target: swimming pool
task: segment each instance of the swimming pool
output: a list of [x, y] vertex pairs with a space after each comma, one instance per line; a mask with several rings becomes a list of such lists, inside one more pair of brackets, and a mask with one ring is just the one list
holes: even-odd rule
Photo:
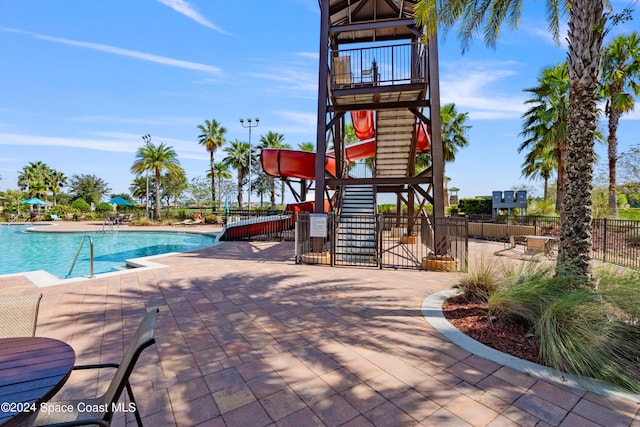
[[[133, 258], [144, 257], [171, 252], [182, 252], [201, 248], [215, 244], [215, 237], [200, 234], [165, 232], [121, 232], [44, 233], [25, 231], [32, 226], [14, 225], [0, 225], [0, 275], [43, 270], [60, 278], [66, 278], [83, 236], [91, 236], [94, 243], [94, 275], [119, 270], [125, 267], [125, 260]], [[90, 273], [90, 250], [89, 239], [86, 239], [70, 277], [88, 277]]]

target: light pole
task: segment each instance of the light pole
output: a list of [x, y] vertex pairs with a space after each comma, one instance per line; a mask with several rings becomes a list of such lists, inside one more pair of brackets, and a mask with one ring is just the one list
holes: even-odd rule
[[[146, 194], [145, 192], [146, 198], [146, 209], [145, 214], [148, 219], [149, 217], [149, 199], [148, 195], [149, 191], [149, 178], [148, 169], [146, 172]], [[151, 140], [151, 136], [150, 134], [146, 134], [141, 137], [147, 146], [148, 146]]]
[[251, 133], [252, 129], [258, 126], [259, 122], [259, 118], [255, 117], [255, 124], [252, 124], [252, 118], [246, 118], [247, 123], [245, 126], [245, 120], [241, 118], [240, 122], [243, 127], [249, 129], [249, 153], [248, 174], [248, 178], [249, 182], [248, 187], [248, 210], [250, 216], [251, 202], [251, 160], [252, 156], [251, 141]]

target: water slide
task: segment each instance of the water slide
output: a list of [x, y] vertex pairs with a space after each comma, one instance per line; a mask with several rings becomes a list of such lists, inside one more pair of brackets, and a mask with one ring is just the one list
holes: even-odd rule
[[[261, 163], [264, 171], [270, 176], [308, 180], [315, 180], [316, 153], [297, 150], [283, 149], [263, 149], [261, 153]], [[227, 225], [219, 235], [219, 240], [235, 240], [267, 233], [278, 232], [293, 228], [295, 223], [295, 212], [314, 212], [314, 202], [302, 202], [287, 205], [285, 211], [294, 213], [294, 215], [278, 215], [241, 221]], [[376, 143], [375, 138], [375, 120], [373, 111], [357, 111], [350, 114], [356, 137], [361, 141], [345, 147], [345, 159], [350, 162], [375, 156]], [[427, 125], [420, 123], [415, 125], [418, 133], [417, 152], [428, 152], [430, 148], [430, 140]], [[336, 161], [335, 154], [329, 152], [325, 157], [325, 170], [335, 176], [336, 172]], [[325, 201], [325, 212], [328, 211], [328, 202]]]

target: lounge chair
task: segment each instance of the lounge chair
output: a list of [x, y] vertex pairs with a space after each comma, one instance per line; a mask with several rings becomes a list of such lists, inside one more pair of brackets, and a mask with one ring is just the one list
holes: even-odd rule
[[193, 225], [204, 224], [204, 220], [202, 219], [196, 219], [198, 220], [194, 220], [184, 225]]
[[[52, 411], [48, 412], [42, 411], [37, 412], [20, 425], [29, 426], [61, 426], [92, 425], [110, 426], [116, 404], [125, 388], [126, 388], [138, 426], [142, 426], [142, 422], [129, 381], [130, 376], [140, 355], [144, 349], [155, 343], [154, 332], [155, 320], [159, 310], [155, 308], [146, 314], [138, 327], [133, 339], [127, 348], [120, 364], [111, 363], [75, 366], [74, 370], [110, 368], [117, 369], [104, 395], [99, 397], [61, 401], [51, 401], [49, 405], [58, 405], [65, 408], [73, 408], [69, 411]], [[102, 410], [88, 411], [93, 408]]]
[[55, 221], [59, 221], [60, 219], [58, 215], [54, 214], [50, 214], [50, 216], [51, 220]]
[[35, 336], [39, 306], [42, 294], [31, 293], [12, 296], [4, 296], [0, 297], [0, 338]]
[[176, 223], [172, 223], [172, 225], [180, 225], [182, 226], [191, 225], [194, 221], [190, 219], [186, 219], [184, 220]]

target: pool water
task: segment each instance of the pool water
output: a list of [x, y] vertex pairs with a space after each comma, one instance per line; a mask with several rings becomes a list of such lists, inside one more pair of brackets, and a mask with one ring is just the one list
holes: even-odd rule
[[[164, 232], [137, 232], [53, 233], [29, 232], [25, 230], [33, 226], [11, 225], [0, 225], [0, 275], [38, 270], [44, 270], [60, 278], [66, 278], [83, 236], [91, 236], [94, 244], [94, 274], [106, 273], [124, 268], [127, 259], [156, 255], [171, 252], [182, 252], [197, 249], [215, 244], [215, 237], [197, 234]], [[72, 273], [69, 277], [88, 277], [90, 273], [90, 245], [87, 237]]]

